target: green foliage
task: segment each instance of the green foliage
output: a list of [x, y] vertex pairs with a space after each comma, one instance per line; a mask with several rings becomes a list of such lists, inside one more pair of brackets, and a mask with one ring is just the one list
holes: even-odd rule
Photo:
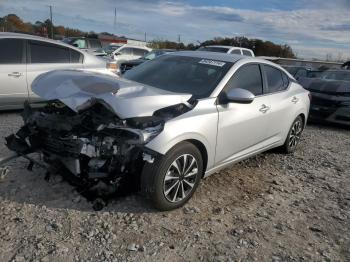
[[288, 45], [281, 45], [275, 44], [270, 41], [265, 41], [258, 39], [249, 39], [245, 37], [236, 37], [232, 38], [215, 38], [212, 40], [208, 40], [202, 43], [201, 46], [214, 45], [224, 45], [235, 46], [239, 47], [248, 48], [254, 51], [255, 55], [260, 56], [269, 56], [289, 58], [295, 58], [295, 54], [293, 52], [292, 48]]
[[[0, 18], [0, 30], [3, 31], [16, 32], [33, 34], [47, 37], [51, 35], [51, 23], [50, 19], [45, 20], [44, 22], [40, 21], [36, 21], [34, 24], [30, 23], [24, 23], [21, 18], [14, 14], [10, 14]], [[62, 26], [53, 26], [54, 34], [55, 35], [75, 37], [82, 36], [93, 35], [97, 35], [93, 32], [84, 32], [80, 30]]]
[[179, 43], [166, 40], [151, 40], [153, 41], [149, 42], [148, 46], [153, 49], [171, 49], [180, 50], [187, 49], [185, 45], [183, 43]]

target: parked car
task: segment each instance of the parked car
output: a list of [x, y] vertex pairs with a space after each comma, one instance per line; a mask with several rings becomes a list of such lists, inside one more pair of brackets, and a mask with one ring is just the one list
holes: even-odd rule
[[111, 53], [122, 46], [121, 44], [110, 44], [108, 45], [98, 49], [92, 53], [96, 56], [107, 56], [111, 55]]
[[153, 50], [149, 48], [141, 46], [135, 46], [127, 44], [125, 44], [117, 49], [111, 53], [111, 57], [118, 62], [119, 65], [123, 62], [132, 60], [140, 58], [144, 56], [151, 51]]
[[281, 66], [285, 69], [297, 80], [301, 77], [308, 77], [309, 73], [310, 71], [311, 73], [311, 68], [302, 66], [293, 66], [283, 65]]
[[[23, 114], [25, 124], [16, 135], [11, 135], [6, 138], [8, 148], [20, 154], [39, 152], [43, 154], [43, 159], [50, 165], [64, 166], [64, 174], [69, 174], [84, 187], [85, 192], [91, 189], [106, 190], [110, 194], [120, 189], [123, 179], [130, 179], [140, 186], [143, 193], [159, 210], [170, 210], [184, 205], [194, 193], [201, 179], [214, 173], [231, 164], [275, 147], [280, 147], [287, 153], [293, 152], [297, 147], [308, 116], [309, 104], [309, 92], [302, 88], [288, 72], [276, 64], [260, 59], [209, 52], [187, 51], [168, 54], [143, 64], [125, 73], [124, 78], [116, 80], [107, 76], [70, 71], [55, 71], [44, 74], [33, 83], [33, 90], [44, 99], [54, 101], [44, 109], [34, 110], [27, 106]], [[70, 94], [59, 92], [63, 83]]]
[[68, 37], [63, 39], [63, 42], [71, 45], [88, 52], [91, 53], [92, 53], [101, 48], [102, 48], [102, 44], [100, 40], [96, 38], [76, 37]]
[[204, 46], [199, 48], [198, 51], [217, 52], [224, 53], [241, 55], [255, 57], [255, 56], [254, 52], [250, 49], [238, 47], [231, 46], [215, 45], [212, 45], [208, 46]]
[[314, 122], [319, 122], [332, 123], [350, 126], [350, 70], [326, 70], [317, 78], [300, 78], [299, 81], [303, 87], [311, 92], [312, 96], [310, 111], [310, 120]]
[[28, 99], [32, 102], [40, 100], [32, 91], [30, 87], [32, 82], [37, 76], [50, 70], [65, 69], [86, 69], [98, 71], [105, 73], [112, 73], [106, 68], [107, 62], [71, 46], [57, 41], [50, 40], [45, 38], [29, 35], [13, 33], [0, 33], [0, 110], [9, 109], [14, 109], [23, 108], [23, 102]]
[[341, 67], [343, 68], [341, 69], [350, 70], [350, 61], [347, 61], [343, 63]]
[[157, 50], [152, 50], [152, 51], [148, 53], [144, 56], [138, 59], [122, 62], [120, 66], [120, 73], [123, 74], [134, 67], [139, 65], [147, 61], [152, 60], [155, 58], [168, 53], [174, 52], [176, 50], [168, 49], [155, 49]]

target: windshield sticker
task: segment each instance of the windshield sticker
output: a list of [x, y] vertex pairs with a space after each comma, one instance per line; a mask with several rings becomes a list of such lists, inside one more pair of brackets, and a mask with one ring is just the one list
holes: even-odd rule
[[213, 60], [203, 59], [202, 60], [198, 62], [201, 64], [205, 64], [219, 67], [222, 67], [227, 63]]

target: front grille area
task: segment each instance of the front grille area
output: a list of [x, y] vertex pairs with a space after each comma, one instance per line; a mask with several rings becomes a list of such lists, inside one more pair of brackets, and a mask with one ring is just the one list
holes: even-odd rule
[[81, 151], [82, 145], [82, 141], [81, 141], [74, 139], [64, 140], [51, 137], [43, 137], [45, 138], [41, 138], [40, 144], [42, 149], [45, 151], [56, 154], [62, 156], [78, 156]]
[[350, 122], [350, 117], [346, 116], [338, 115], [336, 116], [336, 120], [343, 121], [345, 121]]
[[329, 99], [320, 98], [316, 96], [312, 96], [312, 104], [315, 105], [319, 106], [326, 107], [336, 108], [339, 102], [334, 101]]

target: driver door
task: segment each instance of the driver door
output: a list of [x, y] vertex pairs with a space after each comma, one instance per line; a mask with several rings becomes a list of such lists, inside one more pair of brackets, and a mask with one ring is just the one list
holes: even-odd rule
[[268, 114], [270, 106], [268, 97], [263, 95], [263, 83], [261, 69], [258, 64], [246, 64], [239, 68], [228, 82], [223, 91], [223, 93], [233, 88], [239, 88], [247, 90], [251, 92], [256, 96], [252, 103], [247, 104], [237, 103], [218, 104], [217, 107], [219, 115], [216, 153], [216, 157], [215, 161], [218, 165], [230, 162], [238, 158], [243, 157], [264, 147], [264, 142], [267, 138]]

